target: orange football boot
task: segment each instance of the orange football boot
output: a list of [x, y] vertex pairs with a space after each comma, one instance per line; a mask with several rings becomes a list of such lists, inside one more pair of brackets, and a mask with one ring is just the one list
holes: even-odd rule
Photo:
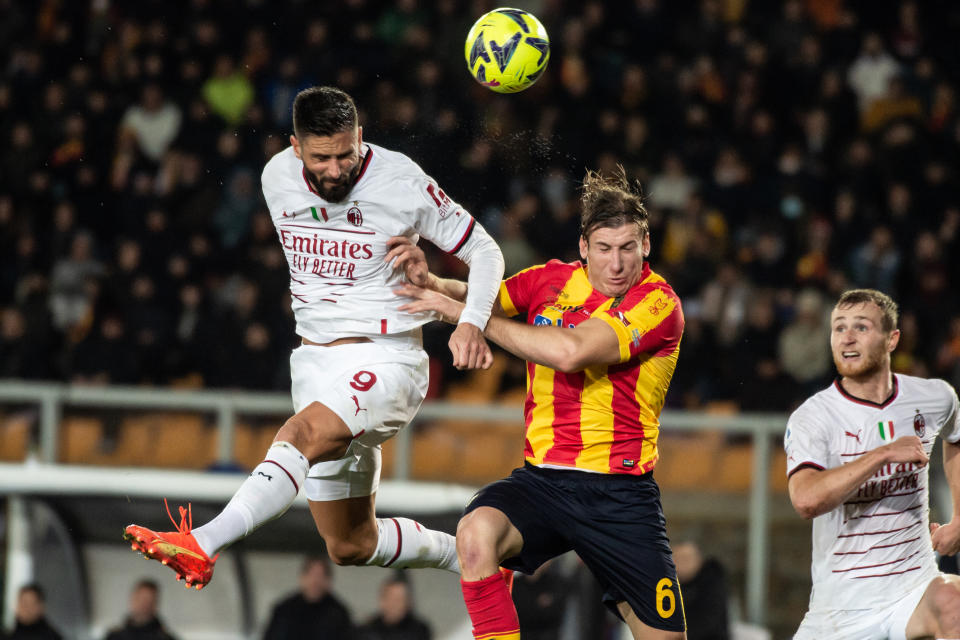
[[166, 499], [164, 500], [168, 515], [177, 528], [176, 532], [157, 532], [142, 526], [131, 524], [124, 529], [124, 539], [131, 541], [131, 548], [142, 553], [147, 558], [157, 560], [177, 572], [177, 580], [185, 579], [186, 588], [194, 587], [200, 591], [212, 578], [214, 565], [219, 554], [211, 558], [199, 547], [191, 532], [192, 526], [192, 510], [189, 502], [187, 508], [179, 507], [181, 520], [178, 526], [170, 511]]

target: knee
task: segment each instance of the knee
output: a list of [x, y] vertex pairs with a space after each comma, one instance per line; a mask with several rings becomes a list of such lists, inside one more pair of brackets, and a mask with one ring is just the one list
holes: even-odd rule
[[340, 418], [324, 405], [314, 402], [287, 420], [281, 429], [278, 438], [291, 442], [307, 457], [311, 464], [319, 462], [339, 459], [345, 455], [352, 439], [352, 434]]
[[479, 576], [478, 580], [495, 572], [499, 562], [496, 552], [496, 541], [494, 532], [482, 518], [476, 517], [476, 511], [462, 518], [458, 525], [456, 535], [456, 548], [464, 577], [470, 577]]
[[347, 540], [327, 540], [327, 551], [332, 561], [339, 566], [352, 566], [363, 565], [372, 556], [375, 549], [369, 544]]
[[958, 637], [954, 634], [960, 633], [960, 581], [948, 580], [937, 578], [938, 583], [932, 594], [932, 606], [942, 634], [950, 634], [950, 637]]

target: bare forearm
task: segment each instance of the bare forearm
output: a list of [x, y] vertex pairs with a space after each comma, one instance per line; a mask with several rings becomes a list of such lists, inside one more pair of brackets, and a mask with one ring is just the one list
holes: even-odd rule
[[440, 293], [459, 302], [465, 302], [468, 289], [467, 283], [459, 280], [440, 278], [431, 273], [429, 276], [429, 280], [427, 288]]
[[860, 486], [876, 473], [879, 468], [886, 464], [887, 458], [883, 449], [875, 449], [866, 453], [853, 462], [831, 469], [806, 473], [802, 476], [798, 475], [791, 479], [789, 489], [791, 500], [796, 510], [805, 518], [812, 518], [828, 512], [842, 504], [854, 494]]
[[578, 344], [575, 330], [546, 326], [535, 326], [522, 324], [494, 314], [488, 322], [485, 332], [486, 337], [520, 358], [561, 371], [573, 371], [578, 369], [575, 359]]

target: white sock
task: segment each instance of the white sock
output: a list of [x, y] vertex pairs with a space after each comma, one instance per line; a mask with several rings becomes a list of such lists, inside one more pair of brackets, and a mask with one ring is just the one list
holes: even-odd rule
[[415, 521], [405, 518], [380, 518], [376, 519], [378, 530], [378, 543], [374, 553], [365, 564], [396, 568], [438, 568], [460, 574], [460, 569], [457, 557], [454, 536], [438, 531], [429, 529]]
[[239, 539], [244, 537], [263, 524], [283, 514], [290, 506], [302, 487], [310, 466], [306, 458], [291, 444], [283, 441], [273, 443], [268, 450], [264, 460], [254, 469], [219, 515], [208, 523], [191, 531], [201, 549], [211, 557], [225, 547]]

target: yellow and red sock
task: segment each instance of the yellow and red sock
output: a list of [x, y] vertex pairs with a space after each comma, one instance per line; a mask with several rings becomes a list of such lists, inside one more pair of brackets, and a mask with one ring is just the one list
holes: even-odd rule
[[496, 574], [478, 581], [469, 582], [460, 580], [465, 604], [473, 626], [473, 635], [476, 640], [520, 640], [519, 622], [516, 610], [506, 583], [499, 570]]

